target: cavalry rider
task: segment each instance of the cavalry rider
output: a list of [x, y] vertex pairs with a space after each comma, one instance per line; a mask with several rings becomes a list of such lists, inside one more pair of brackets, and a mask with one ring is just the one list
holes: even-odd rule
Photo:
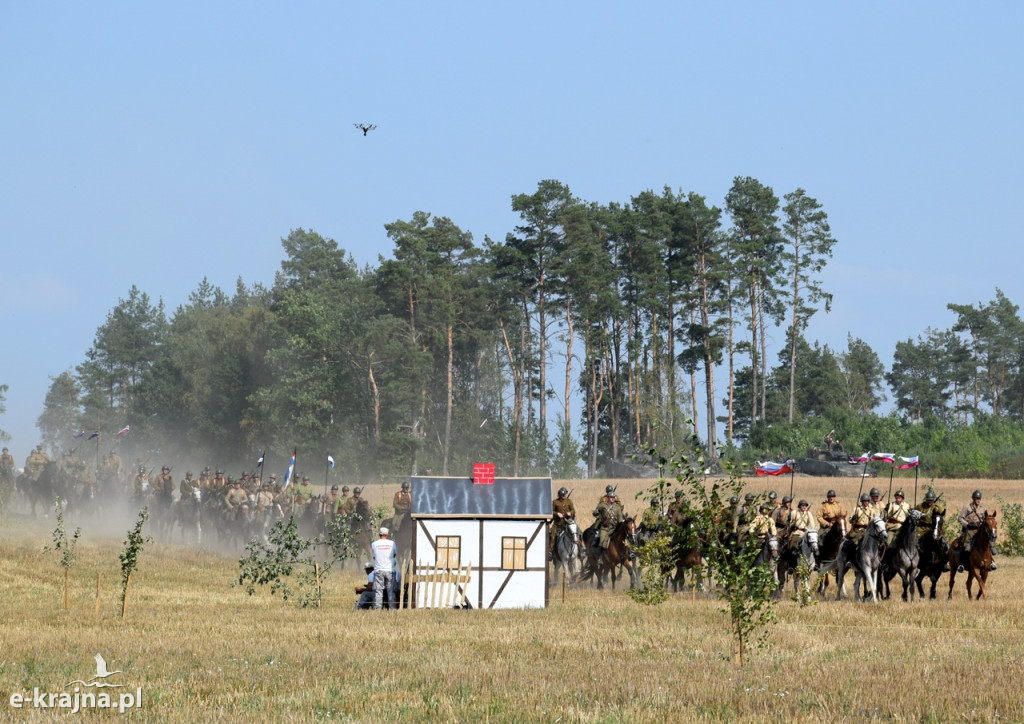
[[923, 532], [930, 531], [934, 526], [936, 516], [945, 516], [946, 511], [944, 502], [938, 499], [933, 489], [929, 489], [925, 494], [922, 502], [915, 508], [923, 514], [918, 523], [919, 532]]
[[642, 515], [640, 527], [644, 530], [653, 533], [661, 529], [664, 522], [664, 518], [660, 507], [661, 503], [660, 499], [656, 497], [652, 497], [650, 504]]
[[686, 518], [689, 517], [689, 507], [688, 502], [684, 496], [683, 490], [677, 489], [674, 494], [674, 501], [669, 504], [667, 510], [666, 515], [669, 525], [676, 526], [682, 525]]
[[849, 519], [850, 527], [849, 539], [854, 543], [859, 543], [873, 518], [877, 517], [877, 513], [871, 502], [870, 497], [868, 493], [861, 493], [860, 502]]
[[733, 530], [737, 537], [737, 544], [742, 545], [750, 528], [751, 522], [756, 514], [754, 506], [755, 497], [753, 493], [747, 492], [744, 498], [744, 504], [738, 508], [735, 514]]
[[273, 506], [275, 498], [274, 487], [274, 479], [272, 475], [270, 480], [262, 485], [261, 490], [255, 495], [255, 502], [256, 510], [261, 513]]
[[26, 479], [33, 483], [37, 481], [50, 460], [42, 444], [39, 444], [30, 454], [27, 459], [24, 468], [24, 472]]
[[887, 506], [884, 518], [887, 532], [887, 546], [892, 545], [897, 533], [902, 525], [906, 520], [910, 510], [909, 504], [905, 502], [903, 489], [898, 489], [894, 494], [894, 500]]
[[164, 465], [161, 470], [161, 474], [157, 476], [154, 482], [154, 501], [164, 508], [169, 507], [173, 501], [173, 492], [174, 488], [173, 477], [170, 473], [170, 466]]
[[790, 549], [794, 550], [799, 547], [807, 531], [818, 528], [817, 522], [809, 510], [809, 503], [806, 499], [801, 499], [798, 504], [798, 508], [796, 512], [791, 512], [787, 524], [790, 531], [789, 538]]
[[403, 520], [411, 512], [411, 494], [409, 482], [403, 482], [399, 491], [395, 493], [393, 500], [393, 508], [394, 512], [391, 527], [393, 535], [397, 535]]
[[184, 479], [181, 480], [179, 486], [179, 500], [184, 500], [192, 496], [194, 491], [198, 488], [198, 483], [193, 478], [193, 474], [191, 471], [187, 471]]
[[233, 515], [237, 516], [237, 511], [241, 509], [248, 501], [248, 494], [242, 489], [240, 481], [235, 481], [231, 488], [227, 492], [224, 499], [228, 509]]
[[148, 494], [151, 481], [150, 476], [147, 472], [144, 465], [139, 465], [137, 472], [133, 479], [132, 487], [134, 497], [139, 499], [143, 498]]
[[606, 494], [593, 512], [595, 519], [595, 525], [598, 534], [595, 540], [594, 546], [607, 549], [609, 545], [611, 536], [617, 526], [625, 520], [625, 515], [623, 507], [616, 497], [615, 489], [609, 485], [606, 489]]
[[817, 521], [820, 528], [827, 528], [832, 526], [836, 520], [847, 515], [846, 511], [841, 504], [836, 499], [836, 491], [831, 489], [826, 492], [826, 499], [821, 505], [816, 515]]
[[776, 491], [770, 490], [767, 495], [767, 498], [770, 508], [769, 514], [774, 513], [773, 512], [780, 507], [780, 502], [777, 495]]
[[753, 534], [763, 543], [765, 538], [777, 537], [777, 531], [776, 526], [770, 515], [771, 507], [769, 503], [765, 502], [760, 505], [757, 515], [753, 519], [750, 525], [750, 532]]
[[[972, 494], [972, 501], [961, 509], [958, 519], [962, 528], [962, 532], [958, 539], [954, 542], [953, 547], [958, 548], [962, 547], [965, 554], [970, 553], [974, 537], [986, 517], [987, 511], [982, 502], [982, 493], [976, 489]], [[992, 551], [993, 561], [989, 570], [996, 570], [994, 545]], [[963, 566], [959, 566], [958, 572], [963, 572]]]
[[9, 485], [14, 479], [15, 462], [7, 447], [3, 447], [0, 457], [0, 487], [5, 484]]
[[333, 484], [325, 501], [324, 512], [329, 514], [332, 518], [336, 515], [341, 502], [338, 484]]
[[297, 516], [300, 516], [308, 503], [316, 497], [315, 489], [308, 476], [304, 476], [299, 484], [295, 486], [293, 507]]
[[567, 524], [569, 520], [575, 517], [576, 513], [573, 501], [568, 497], [569, 492], [565, 487], [561, 487], [557, 492], [557, 497], [552, 503], [553, 514], [551, 529], [549, 535], [548, 559], [552, 561], [554, 543], [558, 535]]
[[788, 527], [790, 518], [792, 514], [792, 499], [788, 494], [782, 498], [782, 503], [771, 511], [770, 516], [776, 527], [777, 531], [781, 531]]
[[599, 505], [608, 502], [615, 497], [616, 488], [612, 485], [607, 485], [605, 490], [605, 494], [599, 501]]
[[879, 489], [874, 487], [869, 491], [871, 504], [879, 517], [884, 517], [885, 513], [885, 503], [880, 498], [881, 494]]

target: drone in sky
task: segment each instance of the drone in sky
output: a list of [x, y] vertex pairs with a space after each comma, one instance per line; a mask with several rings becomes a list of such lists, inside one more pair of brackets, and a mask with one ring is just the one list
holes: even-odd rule
[[368, 124], [354, 123], [355, 127], [362, 130], [364, 136], [368, 135], [368, 132], [377, 128], [377, 126], [373, 124]]

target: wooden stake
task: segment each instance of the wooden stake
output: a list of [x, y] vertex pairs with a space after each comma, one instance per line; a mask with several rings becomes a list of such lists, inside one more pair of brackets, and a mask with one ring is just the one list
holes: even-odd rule
[[101, 574], [97, 571], [96, 587], [95, 602], [94, 613], [97, 617], [99, 615], [100, 595], [101, 587], [100, 583], [101, 579]]
[[125, 582], [124, 596], [122, 602], [121, 621], [125, 620], [129, 588], [130, 584], [131, 576], [129, 575]]

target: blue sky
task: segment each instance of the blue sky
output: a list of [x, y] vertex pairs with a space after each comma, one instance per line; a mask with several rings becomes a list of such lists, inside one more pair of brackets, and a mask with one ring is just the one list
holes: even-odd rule
[[[334, 239], [364, 265], [392, 249], [382, 226], [422, 210], [450, 218], [482, 244], [485, 236], [501, 240], [516, 222], [509, 199], [551, 177], [588, 202], [624, 202], [645, 189], [696, 191], [720, 206], [735, 176], [753, 176], [782, 196], [800, 186], [823, 204], [838, 242], [823, 281], [835, 296], [832, 313], [814, 318], [807, 337], [844, 350], [848, 333], [869, 343], [888, 366], [895, 343], [953, 323], [945, 304], [988, 302], [999, 287], [1016, 303], [1024, 302], [1021, 193], [1024, 6], [1017, 3], [692, 3], [519, 2], [515, 3], [307, 2], [56, 3], [8, 0], [0, 5], [0, 144], [0, 310], [0, 382], [10, 385], [0, 426], [14, 436], [10, 446], [19, 463], [39, 438], [35, 426], [51, 378], [81, 362], [99, 324], [134, 284], [173, 311], [204, 277], [231, 293], [237, 279], [270, 284], [282, 258], [280, 239], [300, 226]], [[379, 125], [366, 137], [352, 126], [357, 121]]]

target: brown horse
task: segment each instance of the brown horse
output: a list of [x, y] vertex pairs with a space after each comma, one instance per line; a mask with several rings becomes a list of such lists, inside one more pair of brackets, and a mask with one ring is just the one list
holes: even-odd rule
[[636, 573], [632, 565], [630, 554], [630, 547], [635, 540], [636, 526], [635, 521], [632, 517], [628, 517], [611, 532], [607, 548], [598, 548], [593, 545], [597, 531], [593, 527], [584, 532], [585, 547], [588, 557], [588, 568], [579, 580], [587, 580], [596, 576], [598, 589], [604, 589], [604, 579], [610, 571], [613, 591], [615, 587], [617, 569], [621, 565], [629, 572], [631, 589], [636, 585]]
[[975, 599], [987, 598], [985, 587], [989, 568], [992, 562], [992, 546], [996, 540], [998, 532], [998, 527], [995, 509], [991, 512], [986, 512], [985, 518], [974, 537], [970, 552], [966, 552], [957, 548], [951, 548], [949, 552], [949, 562], [950, 570], [948, 599], [951, 599], [958, 567], [962, 565], [968, 574], [966, 585], [969, 600], [972, 594], [972, 581], [976, 579], [979, 585], [979, 589]]

